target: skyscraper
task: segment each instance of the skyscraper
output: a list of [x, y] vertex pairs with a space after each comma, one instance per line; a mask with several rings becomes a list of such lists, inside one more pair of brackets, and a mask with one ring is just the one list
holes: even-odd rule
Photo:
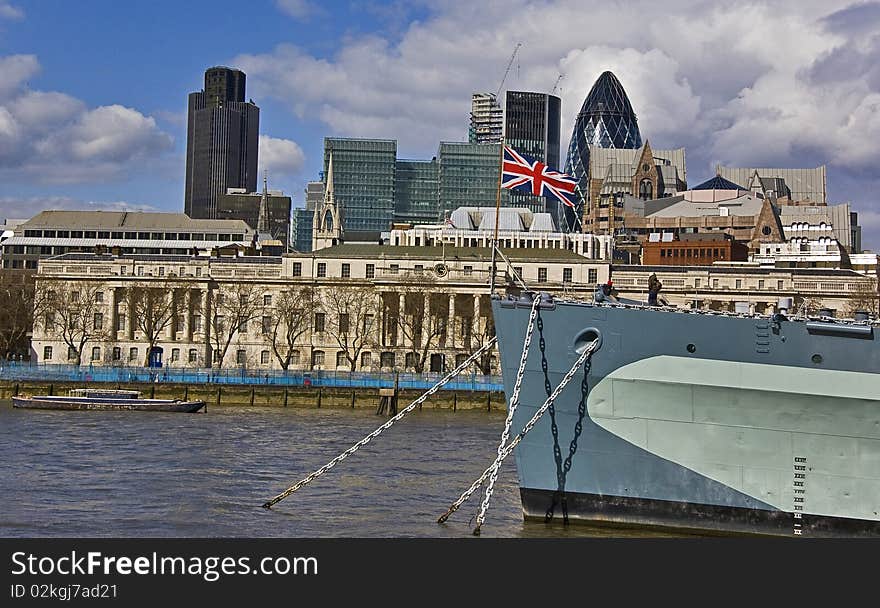
[[[506, 91], [504, 143], [519, 151], [543, 162], [552, 169], [560, 170], [560, 145], [561, 101], [559, 97], [545, 93], [518, 91]], [[546, 198], [518, 192], [510, 192], [510, 206], [527, 207], [533, 212], [549, 212], [559, 222], [561, 214], [556, 202]]]
[[503, 132], [503, 111], [494, 94], [488, 93], [473, 93], [472, 98], [472, 110], [471, 108], [468, 142], [479, 144], [496, 144], [502, 142]]
[[606, 70], [599, 77], [589, 92], [578, 115], [570, 141], [565, 173], [572, 175], [578, 179], [581, 193], [586, 197], [589, 190], [589, 145], [607, 148], [639, 149], [642, 144], [636, 116], [629, 100], [621, 84], [612, 72]]
[[185, 213], [193, 218], [212, 219], [217, 217], [217, 205], [220, 196], [226, 193], [227, 188], [242, 188], [249, 192], [256, 191], [259, 120], [259, 108], [251, 101], [245, 101], [245, 74], [239, 70], [218, 66], [206, 69], [204, 90], [189, 94], [186, 168]]

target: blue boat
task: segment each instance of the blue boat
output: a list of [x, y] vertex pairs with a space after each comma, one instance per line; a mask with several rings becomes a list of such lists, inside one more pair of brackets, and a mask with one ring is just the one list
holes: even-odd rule
[[[552, 405], [515, 449], [524, 517], [528, 519], [661, 528], [703, 533], [843, 537], [880, 535], [880, 358], [877, 322], [863, 314], [856, 320], [791, 316], [785, 308], [769, 316], [691, 311], [641, 305], [565, 301], [545, 296], [539, 307], [512, 430], [514, 434], [530, 420], [589, 344], [598, 339], [594, 352]], [[512, 394], [532, 305], [532, 293], [493, 298], [493, 309], [506, 394]]]

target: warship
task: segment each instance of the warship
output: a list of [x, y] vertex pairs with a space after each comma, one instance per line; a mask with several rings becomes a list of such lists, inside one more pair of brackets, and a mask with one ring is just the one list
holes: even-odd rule
[[514, 391], [534, 298], [539, 297], [512, 430], [522, 429], [588, 347], [591, 353], [550, 407], [515, 449], [524, 519], [658, 528], [705, 534], [841, 537], [880, 536], [880, 353], [877, 322], [864, 313], [851, 320], [790, 314], [791, 299], [782, 299], [773, 314], [719, 313], [623, 302], [569, 301], [531, 292], [493, 296], [492, 304], [505, 389], [509, 398]]

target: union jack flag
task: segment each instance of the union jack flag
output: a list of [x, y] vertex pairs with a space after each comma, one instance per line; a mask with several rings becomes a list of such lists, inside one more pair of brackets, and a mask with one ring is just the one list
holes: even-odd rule
[[577, 179], [571, 176], [551, 169], [543, 162], [519, 153], [509, 146], [504, 146], [502, 188], [527, 192], [537, 196], [553, 196], [568, 207], [574, 208], [576, 200], [575, 189], [577, 185]]

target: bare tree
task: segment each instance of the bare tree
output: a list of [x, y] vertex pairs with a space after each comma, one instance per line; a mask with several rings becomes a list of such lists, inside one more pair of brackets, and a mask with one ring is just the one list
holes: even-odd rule
[[[468, 352], [472, 353], [489, 343], [495, 336], [495, 329], [494, 318], [492, 312], [490, 299], [486, 296], [481, 296], [479, 307], [480, 316], [477, 320], [471, 333], [471, 338]], [[488, 349], [480, 355], [476, 362], [481, 372], [485, 375], [490, 375], [492, 372], [492, 360], [495, 355], [496, 349]]]
[[844, 306], [844, 311], [847, 316], [852, 317], [857, 312], [863, 311], [876, 316], [880, 310], [878, 306], [878, 284], [877, 279], [871, 278], [863, 282], [856, 283], [850, 291], [850, 296]]
[[173, 326], [178, 316], [184, 312], [184, 302], [180, 292], [182, 286], [171, 281], [147, 282], [134, 284], [127, 288], [127, 296], [130, 317], [134, 327], [143, 334], [143, 339], [148, 342], [148, 346], [143, 365], [148, 367], [151, 353], [161, 339], [163, 333]]
[[314, 293], [311, 287], [305, 286], [282, 291], [276, 299], [272, 309], [268, 314], [269, 326], [263, 328], [263, 332], [269, 337], [274, 355], [283, 369], [287, 370], [292, 362], [294, 352], [298, 350], [298, 341], [309, 329], [314, 309]]
[[366, 348], [373, 347], [374, 341], [377, 313], [376, 293], [373, 287], [339, 284], [323, 290], [321, 296], [329, 317], [325, 330], [330, 334], [344, 354], [351, 371], [355, 371], [360, 355]]
[[30, 350], [28, 335], [33, 327], [35, 295], [33, 272], [7, 269], [1, 269], [0, 274], [0, 358], [9, 359], [17, 355], [26, 357]]
[[215, 365], [221, 367], [232, 341], [236, 334], [244, 333], [247, 325], [262, 314], [264, 309], [262, 303], [262, 288], [252, 283], [233, 283], [224, 285], [209, 292], [211, 313], [210, 324], [210, 340], [213, 353], [212, 357]]
[[430, 350], [445, 332], [449, 312], [447, 295], [440, 293], [434, 293], [427, 287], [419, 285], [411, 285], [403, 288], [403, 309], [399, 310], [396, 318], [398, 331], [401, 332], [407, 352], [413, 354], [413, 365], [416, 372], [420, 373], [424, 371], [425, 361]]
[[59, 280], [46, 280], [39, 282], [37, 289], [38, 310], [42, 316], [42, 323], [47, 335], [57, 334], [68, 347], [69, 359], [75, 361], [76, 365], [82, 365], [82, 354], [86, 344], [90, 342], [104, 342], [109, 334], [105, 328], [102, 284], [90, 281], [70, 282]]

